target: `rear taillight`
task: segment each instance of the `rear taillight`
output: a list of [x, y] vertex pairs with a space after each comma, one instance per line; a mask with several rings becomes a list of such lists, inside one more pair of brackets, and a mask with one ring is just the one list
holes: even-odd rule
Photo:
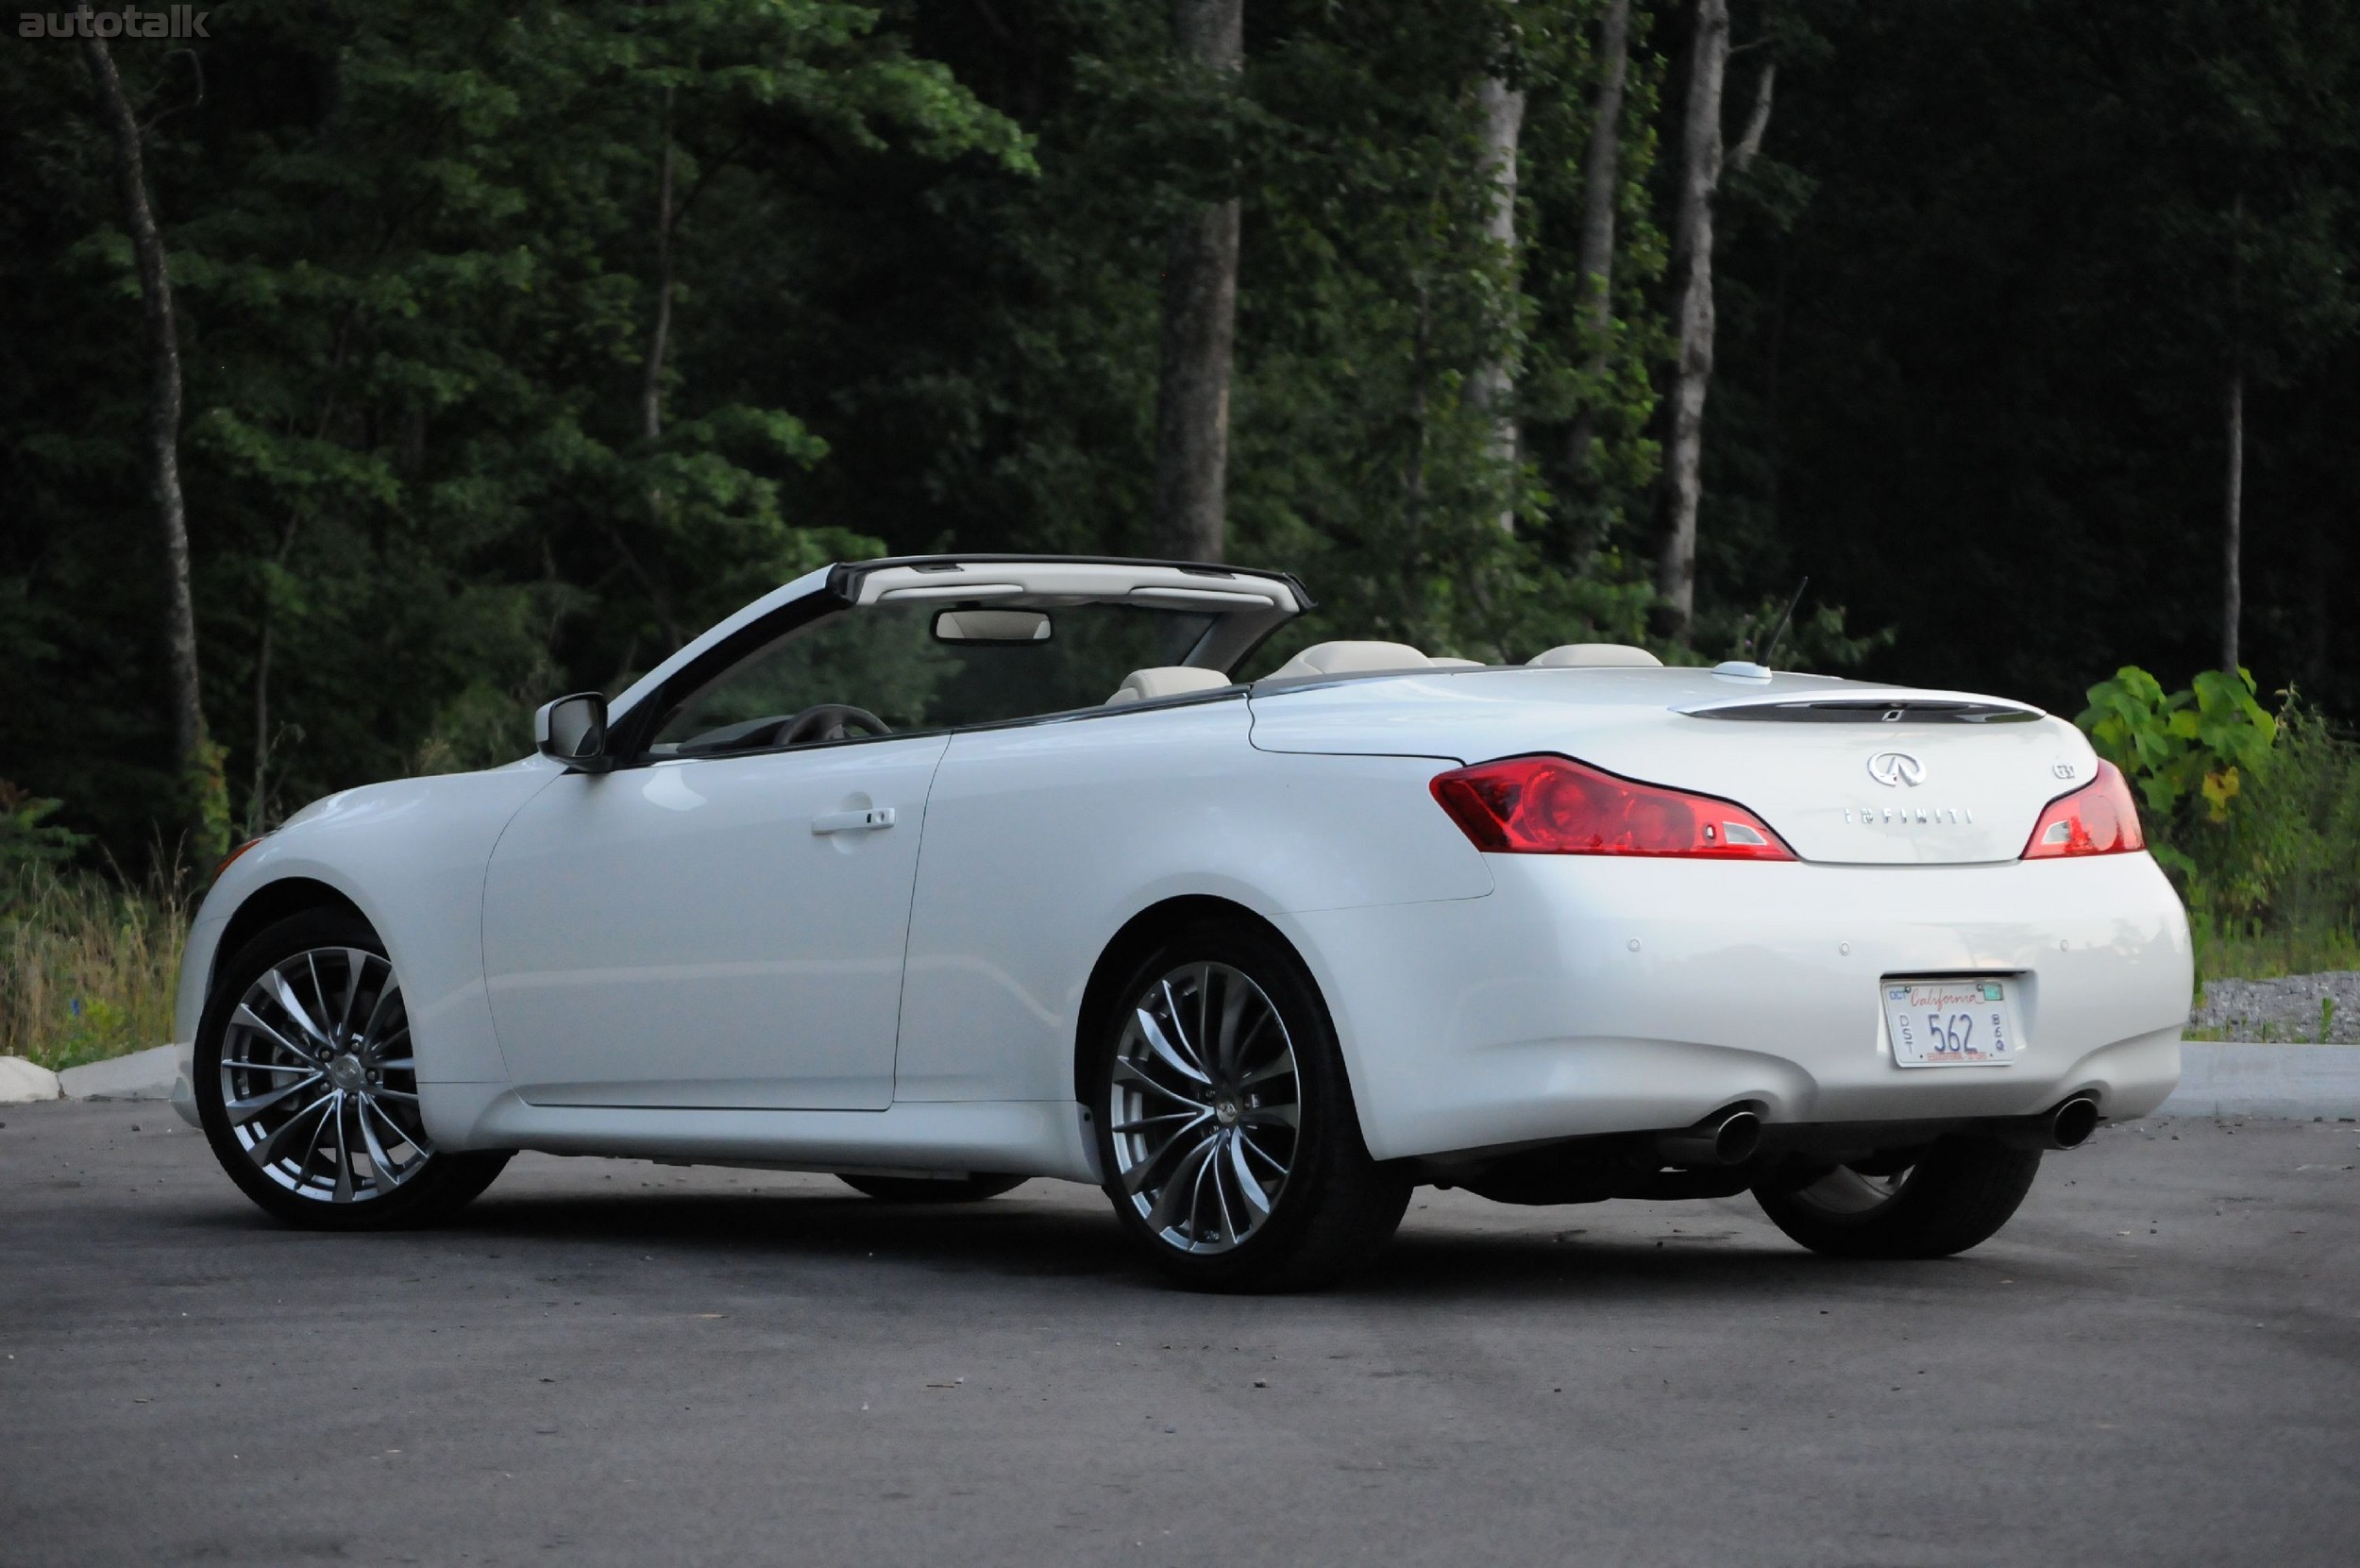
[[1432, 795], [1479, 849], [1488, 852], [1657, 856], [1788, 861], [1795, 856], [1760, 818], [1732, 802], [1621, 779], [1559, 756], [1536, 755], [1505, 759], [1443, 773], [1431, 780]]
[[2092, 784], [2051, 801], [2044, 811], [2020, 858], [2029, 859], [2131, 852], [2144, 849], [2145, 842], [2134, 801], [2125, 777], [2114, 764], [2100, 760], [2098, 777]]

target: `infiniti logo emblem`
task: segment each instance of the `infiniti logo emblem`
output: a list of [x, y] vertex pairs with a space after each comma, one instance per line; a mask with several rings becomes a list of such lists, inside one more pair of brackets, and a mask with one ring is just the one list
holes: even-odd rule
[[1879, 784], [1891, 787], [1906, 784], [1912, 786], [1922, 784], [1927, 777], [1925, 766], [1913, 755], [1898, 751], [1888, 750], [1874, 754], [1866, 763], [1868, 772]]

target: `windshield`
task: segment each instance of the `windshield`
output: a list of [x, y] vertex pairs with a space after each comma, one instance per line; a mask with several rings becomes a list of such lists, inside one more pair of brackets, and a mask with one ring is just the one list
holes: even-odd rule
[[[1051, 604], [1011, 611], [1003, 605], [953, 608], [937, 602], [888, 603], [841, 611], [790, 632], [705, 683], [667, 715], [649, 750], [655, 755], [709, 755], [845, 738], [857, 734], [935, 731], [1019, 720], [1104, 704], [1135, 669], [1179, 665], [1201, 644], [1217, 616], [1205, 612], [1092, 602]], [[851, 720], [820, 711], [851, 710]]]

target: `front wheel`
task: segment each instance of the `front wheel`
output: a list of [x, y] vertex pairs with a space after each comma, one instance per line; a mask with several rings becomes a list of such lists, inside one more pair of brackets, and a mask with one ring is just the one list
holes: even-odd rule
[[1295, 954], [1269, 935], [1247, 926], [1206, 923], [1190, 928], [1148, 955], [1117, 993], [1122, 1004], [1101, 1027], [1091, 1101], [1106, 1189], [1124, 1229], [1171, 1280], [1187, 1288], [1239, 1291], [1300, 1290], [1323, 1286], [1376, 1252], [1397, 1228], [1413, 1186], [1405, 1168], [1379, 1164], [1368, 1155], [1327, 1009]]
[[370, 1229], [428, 1222], [446, 1216], [482, 1192], [508, 1161], [508, 1154], [438, 1152], [423, 1122], [409, 1018], [398, 976], [374, 931], [354, 914], [312, 909], [268, 926], [230, 958], [199, 1024], [193, 1084], [207, 1141], [229, 1176], [253, 1202], [279, 1219], [314, 1228]]
[[1954, 1135], [1939, 1138], [1911, 1158], [1871, 1161], [1872, 1171], [1841, 1165], [1801, 1185], [1775, 1182], [1756, 1186], [1755, 1197], [1770, 1219], [1785, 1235], [1816, 1253], [1847, 1258], [1900, 1259], [1946, 1256], [1970, 1249], [1994, 1236], [2016, 1211], [2037, 1174], [2041, 1153], [2011, 1147], [1990, 1139]]

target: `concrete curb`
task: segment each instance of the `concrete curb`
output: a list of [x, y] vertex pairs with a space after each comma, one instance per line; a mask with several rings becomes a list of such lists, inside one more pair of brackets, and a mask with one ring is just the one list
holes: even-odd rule
[[2183, 1071], [2179, 1087], [2154, 1114], [2161, 1116], [2247, 1116], [2295, 1120], [2360, 1118], [2360, 1045], [2297, 1045], [2188, 1041], [2182, 1044]]
[[177, 1047], [169, 1044], [73, 1069], [56, 1075], [64, 1098], [84, 1101], [168, 1101], [177, 1074]]
[[57, 1100], [61, 1092], [58, 1075], [25, 1058], [13, 1056], [0, 1056], [0, 1104], [19, 1104]]

